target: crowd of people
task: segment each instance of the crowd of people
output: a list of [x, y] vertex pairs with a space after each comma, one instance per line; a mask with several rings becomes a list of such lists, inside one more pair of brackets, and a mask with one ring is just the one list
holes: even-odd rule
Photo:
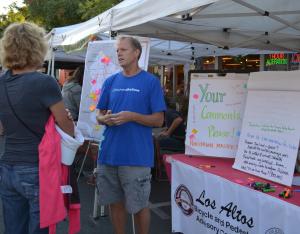
[[[41, 149], [40, 145], [45, 133], [45, 127], [52, 116], [56, 123], [64, 132], [73, 137], [74, 133], [74, 121], [78, 120], [84, 68], [79, 66], [65, 83], [61, 90], [55, 79], [40, 72], [47, 50], [47, 43], [44, 30], [35, 24], [25, 22], [12, 24], [5, 30], [1, 42], [1, 64], [7, 69], [0, 77], [0, 195], [2, 200], [5, 234], [27, 234], [49, 233], [49, 228], [40, 226], [40, 206], [39, 202], [40, 176], [39, 169]], [[116, 50], [122, 71], [108, 77], [103, 85], [101, 94], [97, 107], [97, 114], [96, 118], [99, 124], [105, 125], [104, 138], [99, 147], [99, 153], [96, 172], [96, 186], [99, 193], [99, 205], [109, 205], [111, 220], [116, 234], [124, 234], [126, 222], [127, 213], [133, 213], [137, 229], [139, 234], [149, 233], [150, 219], [148, 204], [151, 188], [151, 168], [154, 164], [154, 150], [152, 132], [152, 128], [165, 126], [159, 137], [161, 148], [184, 150], [185, 121], [181, 114], [176, 111], [166, 107], [163, 90], [157, 77], [141, 69], [138, 64], [142, 49], [140, 42], [134, 37], [120, 36], [117, 41]]]

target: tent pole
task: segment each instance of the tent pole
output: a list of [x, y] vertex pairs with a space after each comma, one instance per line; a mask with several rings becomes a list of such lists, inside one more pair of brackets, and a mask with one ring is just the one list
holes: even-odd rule
[[173, 65], [173, 80], [172, 84], [173, 82], [172, 92], [173, 100], [175, 99], [176, 95], [177, 78], [177, 76], [176, 71], [177, 73], [176, 65]]
[[215, 56], [214, 64], [214, 68], [215, 70], [219, 70], [219, 61], [220, 63], [219, 58], [218, 56]]
[[260, 65], [259, 69], [260, 67], [259, 71], [264, 71], [265, 54], [264, 56], [264, 54], [260, 54]]
[[48, 61], [47, 74], [48, 75], [50, 75], [51, 64], [52, 60], [52, 48], [49, 49], [51, 49], [50, 54]]
[[161, 85], [164, 89], [165, 88], [164, 85], [164, 67], [165, 66], [162, 65], [158, 66], [158, 71], [160, 78]]
[[50, 49], [50, 54], [48, 60], [47, 76], [48, 75], [50, 75], [51, 66], [53, 53], [53, 38], [55, 34], [55, 31], [51, 33], [50, 47], [49, 45]]
[[112, 40], [112, 25], [113, 21], [112, 23], [113, 19], [113, 10], [111, 10], [110, 22], [110, 26], [109, 30], [110, 40]]
[[188, 88], [188, 74], [190, 66], [190, 65], [189, 63], [185, 63], [184, 66], [184, 95], [187, 96]]
[[54, 75], [54, 71], [55, 57], [55, 52], [53, 48], [52, 51], [52, 55], [51, 62], [52, 60], [51, 65], [51, 76], [54, 77], [56, 77]]

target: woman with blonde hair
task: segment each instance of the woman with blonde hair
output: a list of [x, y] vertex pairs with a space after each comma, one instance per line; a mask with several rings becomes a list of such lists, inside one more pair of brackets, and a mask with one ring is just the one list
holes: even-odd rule
[[2, 142], [3, 152], [0, 156], [0, 195], [2, 199], [4, 221], [6, 234], [35, 234], [48, 233], [48, 228], [40, 229], [39, 189], [39, 167], [38, 148], [45, 131], [45, 125], [51, 114], [53, 115], [56, 123], [63, 131], [72, 136], [74, 135], [74, 127], [73, 122], [69, 119], [63, 103], [61, 93], [58, 85], [54, 78], [36, 71], [41, 68], [47, 51], [47, 43], [43, 29], [32, 23], [12, 23], [5, 31], [0, 43], [1, 59], [1, 63], [7, 70], [0, 78], [0, 119], [3, 130], [2, 134], [3, 140]]

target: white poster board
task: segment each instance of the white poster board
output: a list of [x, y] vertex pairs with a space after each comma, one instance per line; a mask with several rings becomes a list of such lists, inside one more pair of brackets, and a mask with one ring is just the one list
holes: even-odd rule
[[228, 74], [224, 77], [220, 77], [216, 74], [192, 73], [191, 78], [188, 117], [185, 146], [185, 154], [192, 155], [199, 155], [223, 157], [235, 157], [239, 139], [245, 101], [246, 99], [248, 74]]
[[171, 206], [172, 214], [172, 232], [181, 232], [187, 234], [287, 234], [298, 234], [299, 230], [300, 210], [299, 206], [294, 205], [269, 195], [241, 185], [232, 182], [219, 176], [206, 172], [178, 161], [174, 160], [172, 163]]
[[[118, 63], [115, 45], [116, 40], [109, 40], [107, 41], [100, 41], [90, 42], [88, 46], [86, 57], [83, 83], [80, 106], [79, 117], [77, 125], [87, 140], [91, 140], [100, 141], [105, 127], [96, 123], [96, 108], [101, 92], [102, 85], [107, 78], [113, 74], [121, 70]], [[139, 65], [142, 69], [147, 70], [149, 57], [150, 45], [148, 38], [138, 38], [142, 46], [142, 53], [139, 61]]]
[[300, 132], [300, 110], [299, 106], [300, 94], [300, 71], [286, 72], [281, 72], [270, 72], [252, 73], [249, 78], [247, 99], [241, 134], [236, 158], [233, 167], [260, 177], [280, 183], [289, 186], [291, 185], [292, 181], [298, 149]]

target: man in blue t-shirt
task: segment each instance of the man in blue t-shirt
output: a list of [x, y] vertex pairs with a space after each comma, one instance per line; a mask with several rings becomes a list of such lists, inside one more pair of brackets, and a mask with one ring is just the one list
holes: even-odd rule
[[154, 76], [147, 72], [140, 69], [138, 63], [142, 50], [139, 41], [131, 37], [119, 37], [117, 44], [117, 52], [119, 63], [123, 71], [113, 75], [105, 81], [97, 108], [97, 121], [101, 124], [107, 125], [104, 134], [104, 139], [101, 144], [99, 152], [97, 175], [97, 184], [99, 191], [99, 202], [104, 205], [110, 204], [112, 222], [116, 233], [121, 234], [125, 234], [126, 216], [127, 218], [126, 210], [130, 213], [134, 214], [137, 228], [139, 234], [145, 234], [149, 232], [150, 218], [150, 213], [148, 207], [148, 203], [151, 186], [151, 168], [153, 165], [153, 148], [152, 127], [158, 127], [162, 126], [164, 117], [163, 113], [166, 109], [161, 86], [159, 80]]

